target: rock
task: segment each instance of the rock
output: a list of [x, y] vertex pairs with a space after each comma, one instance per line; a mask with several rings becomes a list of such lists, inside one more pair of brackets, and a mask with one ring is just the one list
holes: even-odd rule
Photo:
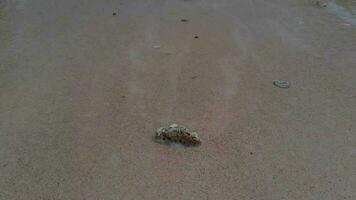
[[201, 144], [201, 141], [197, 133], [188, 129], [185, 126], [177, 124], [173, 124], [167, 127], [162, 127], [158, 128], [156, 132], [154, 137], [155, 141], [162, 143], [162, 142], [167, 143], [172, 143], [170, 142], [179, 143], [186, 146], [197, 146]]

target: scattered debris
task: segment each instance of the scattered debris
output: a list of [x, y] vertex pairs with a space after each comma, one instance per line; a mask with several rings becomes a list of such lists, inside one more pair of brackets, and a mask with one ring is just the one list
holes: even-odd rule
[[273, 84], [277, 87], [285, 89], [290, 88], [290, 83], [288, 81], [282, 80], [276, 80], [272, 82], [274, 83]]
[[115, 12], [112, 13], [113, 17], [114, 16], [118, 14]]
[[200, 37], [198, 36], [194, 36], [195, 39], [198, 39]]
[[162, 143], [168, 143], [172, 142], [179, 143], [186, 146], [197, 146], [201, 144], [201, 140], [199, 138], [197, 133], [193, 131], [191, 131], [187, 128], [182, 125], [174, 124], [171, 125], [167, 127], [162, 127], [157, 130], [154, 137], [155, 141]]
[[122, 95], [121, 98], [126, 98], [126, 96], [124, 95]]
[[319, 7], [323, 7], [321, 8], [327, 7], [328, 3], [324, 0], [314, 0], [314, 4]]
[[193, 80], [197, 78], [199, 76], [192, 76], [191, 79], [193, 79]]
[[187, 19], [181, 19], [181, 22], [189, 22], [189, 20]]

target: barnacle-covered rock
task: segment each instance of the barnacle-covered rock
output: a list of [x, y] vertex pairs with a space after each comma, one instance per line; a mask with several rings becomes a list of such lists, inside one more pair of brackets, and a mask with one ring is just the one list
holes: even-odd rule
[[201, 141], [197, 133], [188, 129], [185, 126], [177, 124], [173, 124], [167, 127], [162, 127], [158, 128], [155, 134], [155, 140], [159, 142], [171, 143], [170, 142], [180, 143], [186, 146], [196, 146], [201, 144]]

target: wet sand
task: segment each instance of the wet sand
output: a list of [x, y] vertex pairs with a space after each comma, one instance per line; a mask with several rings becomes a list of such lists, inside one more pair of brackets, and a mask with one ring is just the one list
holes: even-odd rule
[[[0, 0], [0, 200], [51, 200], [184, 199], [315, 200], [356, 199], [356, 27], [334, 12], [314, 6], [307, 1], [279, 0], [254, 1], [248, 0], [154, 0], [150, 1], [86, 0]], [[198, 131], [203, 145], [193, 148], [160, 145], [151, 141], [155, 129], [173, 123], [180, 123]], [[271, 83], [278, 79], [287, 80], [292, 84], [289, 89], [279, 89]]]

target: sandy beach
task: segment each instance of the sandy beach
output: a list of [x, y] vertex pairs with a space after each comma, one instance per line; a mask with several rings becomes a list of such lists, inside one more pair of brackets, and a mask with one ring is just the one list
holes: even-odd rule
[[[159, 200], [356, 200], [356, 22], [354, 1], [331, 2], [325, 9], [315, 6], [311, 1], [275, 0], [149, 0], [0, 0], [0, 200]], [[159, 144], [152, 141], [155, 130], [173, 123], [180, 123], [198, 132], [202, 142], [198, 148]], [[272, 84], [276, 80], [287, 80], [290, 84], [290, 88], [279, 88]]]

